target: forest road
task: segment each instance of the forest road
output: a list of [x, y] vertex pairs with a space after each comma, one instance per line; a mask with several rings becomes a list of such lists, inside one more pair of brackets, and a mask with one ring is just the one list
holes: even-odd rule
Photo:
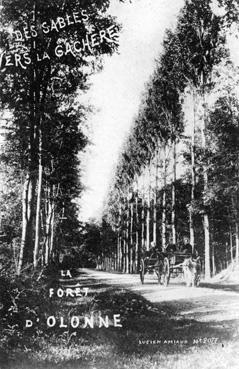
[[157, 305], [159, 304], [162, 309], [170, 309], [174, 316], [179, 316], [205, 324], [213, 322], [229, 330], [233, 327], [234, 334], [239, 335], [239, 284], [233, 283], [229, 284], [223, 283], [201, 283], [199, 287], [186, 287], [184, 282], [179, 278], [172, 279], [167, 287], [158, 284], [156, 275], [146, 275], [144, 284], [142, 285], [138, 274], [132, 275], [128, 274], [110, 273], [102, 271], [87, 269], [81, 269], [80, 282], [81, 285], [87, 285], [90, 289], [90, 284], [97, 285], [95, 284], [127, 289], [142, 296], [151, 302]]

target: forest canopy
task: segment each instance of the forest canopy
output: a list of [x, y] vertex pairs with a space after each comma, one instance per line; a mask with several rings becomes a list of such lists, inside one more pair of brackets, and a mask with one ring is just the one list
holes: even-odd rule
[[[133, 122], [130, 134], [124, 145], [108, 194], [104, 216], [118, 235], [112, 258], [117, 261], [117, 269], [127, 272], [139, 271], [140, 259], [145, 250], [149, 250], [153, 242], [159, 250], [165, 250], [170, 242], [180, 247], [185, 236], [189, 239], [193, 249], [201, 255], [205, 276], [209, 278], [239, 257], [238, 198], [238, 121], [238, 66], [233, 64], [227, 42], [227, 37], [232, 31], [231, 27], [237, 25], [238, 15], [237, 2], [220, 1], [215, 8], [215, 2], [209, 1], [186, 0], [178, 16], [175, 28], [166, 30], [162, 50], [155, 64], [154, 72], [146, 86], [139, 111]], [[136, 248], [136, 257], [132, 256]]]
[[[10, 219], [14, 218], [17, 228], [9, 240], [14, 250], [16, 271], [19, 275], [24, 265], [33, 263], [35, 269], [39, 265], [48, 265], [59, 253], [62, 247], [74, 244], [79, 230], [78, 210], [75, 199], [79, 197], [83, 188], [81, 181], [81, 171], [79, 159], [79, 153], [84, 150], [88, 140], [82, 130], [88, 114], [88, 108], [77, 101], [78, 92], [88, 90], [88, 77], [102, 67], [102, 55], [111, 54], [117, 49], [119, 25], [106, 12], [110, 2], [104, 0], [87, 2], [78, 0], [70, 1], [34, 1], [7, 0], [3, 2], [1, 13], [2, 24], [0, 41], [1, 55], [0, 61], [1, 67], [0, 79], [1, 87], [0, 103], [3, 113], [6, 136], [4, 152], [0, 155], [5, 167], [5, 182], [11, 184], [11, 191], [2, 195], [3, 203], [7, 198], [5, 224], [9, 228]], [[9, 214], [13, 211], [12, 200], [16, 203], [22, 214]], [[16, 188], [18, 196], [12, 195]]]

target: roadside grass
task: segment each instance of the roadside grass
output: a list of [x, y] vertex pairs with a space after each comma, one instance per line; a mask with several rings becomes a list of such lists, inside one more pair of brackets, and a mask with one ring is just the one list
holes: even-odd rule
[[115, 369], [182, 369], [217, 369], [230, 368], [237, 369], [239, 356], [238, 351], [239, 345], [235, 343], [229, 344], [223, 347], [219, 346], [194, 348], [181, 351], [177, 351], [168, 353], [158, 348], [157, 352], [151, 354], [143, 352], [140, 354], [121, 354], [115, 353], [104, 345], [100, 346], [93, 345], [88, 347], [85, 351], [81, 351], [78, 346], [74, 347], [74, 345], [69, 348], [59, 345], [51, 347], [47, 354], [47, 358], [41, 357], [41, 353], [35, 355], [31, 357], [19, 354], [18, 359], [14, 362], [9, 363], [7, 368], [22, 369], [89, 369], [106, 369], [110, 368]]
[[65, 322], [72, 316], [80, 316], [94, 314], [108, 315], [111, 323], [113, 314], [120, 314], [122, 327], [96, 328], [63, 329], [58, 326], [51, 329], [41, 329], [36, 332], [32, 331], [32, 337], [22, 341], [21, 347], [9, 349], [9, 357], [0, 362], [1, 369], [121, 369], [195, 369], [219, 369], [226, 368], [237, 369], [239, 360], [239, 345], [235, 322], [231, 321], [226, 328], [217, 322], [200, 322], [193, 319], [188, 319], [181, 315], [168, 304], [152, 304], [143, 297], [124, 289], [109, 286], [99, 283], [92, 282], [89, 295], [79, 299], [55, 299], [51, 305], [54, 309], [51, 314], [59, 317], [63, 317]]

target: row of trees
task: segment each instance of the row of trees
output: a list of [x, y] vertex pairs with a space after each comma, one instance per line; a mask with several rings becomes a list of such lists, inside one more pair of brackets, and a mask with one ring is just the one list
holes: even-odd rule
[[[101, 67], [101, 54], [112, 54], [117, 47], [117, 39], [109, 41], [103, 36], [101, 42], [95, 42], [94, 51], [87, 44], [87, 33], [96, 33], [111, 27], [111, 33], [117, 33], [117, 26], [114, 19], [105, 13], [109, 5], [107, 0], [86, 1], [76, 0], [43, 0], [3, 0], [1, 10], [1, 32], [0, 36], [1, 60], [1, 75], [0, 73], [2, 121], [5, 125], [6, 135], [4, 151], [1, 156], [2, 170], [5, 174], [5, 184], [1, 198], [1, 210], [5, 215], [5, 231], [8, 236], [8, 241], [12, 241], [16, 264], [17, 274], [21, 273], [24, 264], [33, 264], [36, 269], [40, 261], [46, 265], [62, 247], [73, 243], [79, 232], [78, 210], [74, 199], [80, 196], [83, 187], [80, 181], [79, 154], [85, 147], [87, 140], [82, 129], [88, 111], [76, 98], [79, 91], [86, 90], [89, 75]], [[72, 51], [73, 46], [78, 44], [84, 38], [84, 50], [75, 54]], [[63, 55], [58, 55], [55, 50], [60, 45], [65, 47]]]
[[117, 269], [127, 272], [135, 272], [143, 249], [148, 250], [152, 241], [164, 250], [168, 242], [179, 244], [185, 235], [189, 236], [191, 244], [204, 256], [205, 277], [209, 277], [218, 270], [227, 267], [227, 260], [239, 259], [238, 187], [239, 123], [237, 90], [238, 86], [238, 70], [232, 63], [226, 43], [226, 35], [228, 29], [238, 16], [236, 4], [232, 2], [224, 2], [224, 15], [216, 15], [212, 9], [212, 1], [187, 0], [178, 17], [176, 28], [166, 32], [160, 57], [157, 61], [154, 73], [146, 88], [138, 116], [135, 118], [130, 135], [124, 146], [109, 193], [105, 212], [105, 216], [117, 234], [118, 242], [111, 251], [115, 256]]

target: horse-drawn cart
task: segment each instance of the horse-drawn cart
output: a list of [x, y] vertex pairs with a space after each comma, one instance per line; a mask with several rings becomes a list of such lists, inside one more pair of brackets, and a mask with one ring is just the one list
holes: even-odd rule
[[147, 252], [141, 260], [140, 265], [140, 278], [142, 285], [144, 282], [146, 274], [156, 274], [158, 283], [167, 286], [171, 278], [183, 277], [185, 282], [187, 286], [198, 286], [200, 281], [201, 269], [201, 264], [200, 257], [193, 257], [192, 254], [188, 254], [177, 252], [172, 253], [170, 252], [152, 252]]
[[156, 274], [158, 283], [162, 283], [162, 279], [164, 274], [164, 258], [161, 252], [154, 252], [150, 253], [148, 252], [142, 259], [141, 257], [140, 266], [140, 272], [139, 270], [141, 283], [144, 284], [145, 276], [147, 274]]

